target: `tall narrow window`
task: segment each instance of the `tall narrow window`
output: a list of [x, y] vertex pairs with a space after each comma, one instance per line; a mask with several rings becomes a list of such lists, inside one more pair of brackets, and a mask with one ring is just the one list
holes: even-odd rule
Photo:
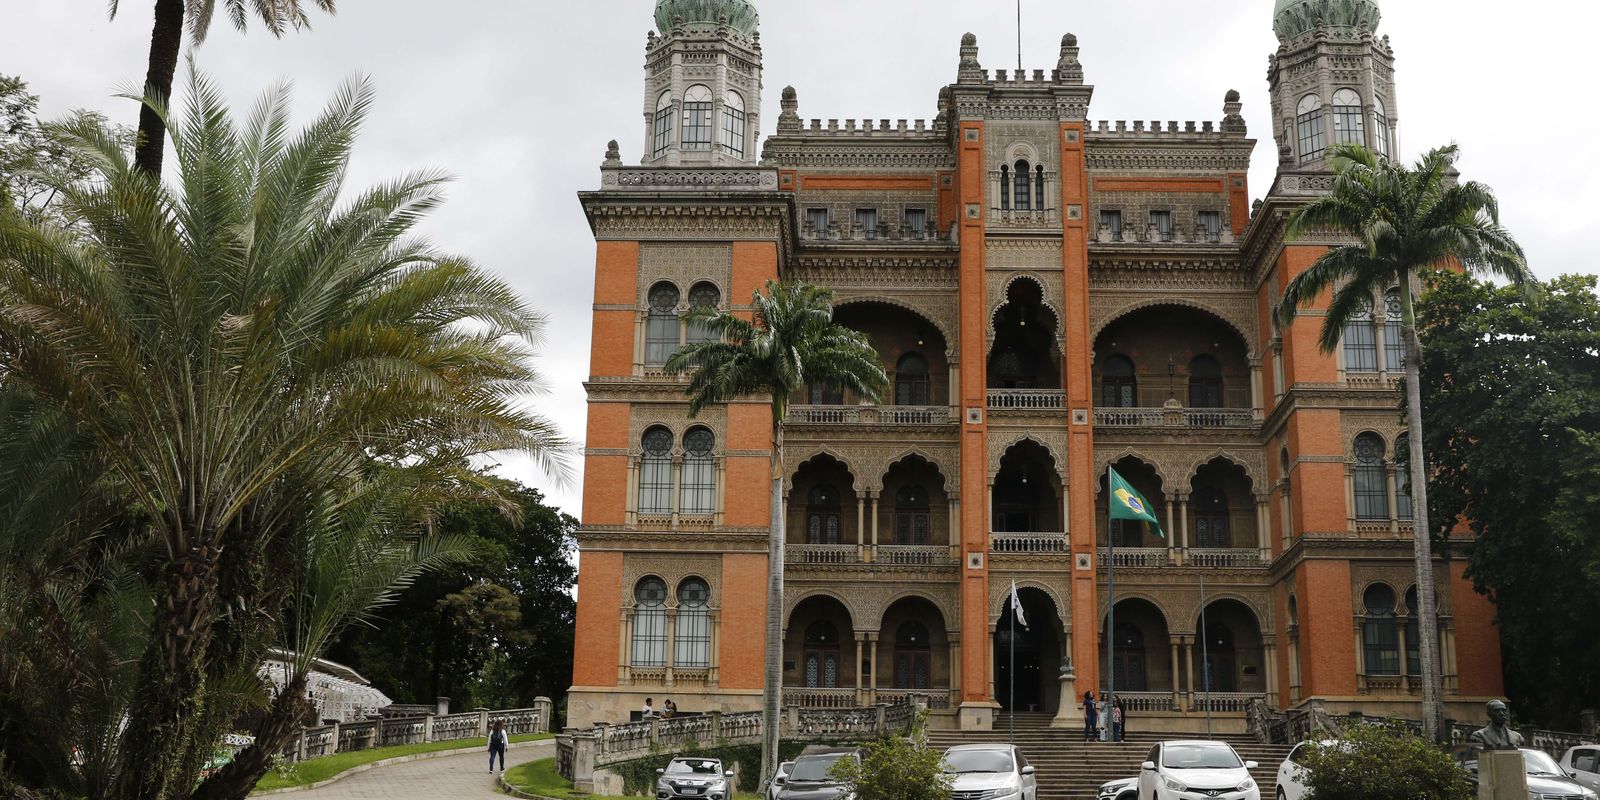
[[1214, 487], [1205, 487], [1195, 492], [1192, 502], [1194, 509], [1198, 548], [1228, 548], [1232, 546], [1228, 502], [1226, 493]]
[[674, 635], [674, 666], [687, 668], [705, 668], [710, 666], [709, 585], [697, 576], [683, 580], [678, 587], [678, 610]]
[[1128, 357], [1118, 354], [1109, 357], [1102, 370], [1102, 395], [1101, 406], [1109, 408], [1132, 408], [1137, 406], [1137, 382], [1134, 363]]
[[1013, 205], [1016, 210], [1023, 211], [1031, 210], [1032, 206], [1031, 176], [1032, 172], [1029, 163], [1025, 160], [1020, 160], [1015, 163]]
[[1168, 242], [1173, 241], [1173, 225], [1172, 212], [1169, 210], [1149, 211], [1150, 224], [1155, 228], [1159, 241]]
[[1370, 304], [1365, 304], [1360, 308], [1356, 309], [1345, 329], [1343, 348], [1346, 372], [1376, 372], [1378, 368], [1378, 357], [1375, 334]]
[[807, 223], [816, 238], [827, 239], [829, 234], [830, 217], [828, 208], [808, 208], [806, 212]]
[[[692, 287], [689, 296], [689, 307], [694, 311], [705, 309], [716, 310], [720, 303], [720, 291], [716, 285], [708, 282], [701, 282]], [[690, 322], [686, 327], [686, 342], [692, 344], [713, 341], [717, 341], [718, 337], [714, 331], [701, 322]]]
[[672, 510], [672, 462], [671, 453], [674, 437], [668, 429], [659, 426], [649, 428], [644, 434], [642, 440], [642, 454], [639, 469], [639, 486], [638, 513], [648, 515], [670, 514]]
[[746, 153], [746, 115], [743, 97], [738, 92], [730, 91], [724, 101], [720, 145], [725, 152], [737, 158], [744, 158]]
[[1011, 197], [1013, 189], [1013, 183], [1010, 165], [1002, 165], [1000, 169], [1001, 184], [999, 201], [1001, 210], [1011, 210]]
[[1407, 616], [1405, 624], [1406, 636], [1406, 647], [1407, 675], [1421, 675], [1419, 627], [1420, 609], [1418, 602], [1417, 588], [1413, 585], [1406, 592], [1404, 597]]
[[1326, 137], [1321, 100], [1316, 95], [1307, 95], [1298, 103], [1296, 123], [1300, 157], [1300, 162], [1304, 163], [1320, 159], [1326, 149]]
[[710, 150], [712, 143], [712, 112], [713, 104], [710, 89], [703, 85], [690, 86], [686, 92], [683, 107], [683, 126], [682, 147], [686, 150]]
[[877, 208], [859, 208], [854, 211], [857, 229], [861, 231], [866, 239], [872, 240], [877, 238], [878, 228], [878, 219]]
[[1189, 408], [1222, 408], [1224, 404], [1224, 383], [1220, 365], [1214, 357], [1207, 355], [1200, 355], [1191, 360], [1189, 367]]
[[844, 401], [843, 392], [838, 388], [819, 383], [813, 383], [807, 385], [807, 394], [809, 405], [842, 405]]
[[1214, 243], [1220, 241], [1221, 229], [1221, 216], [1219, 211], [1200, 211], [1197, 216], [1198, 226], [1202, 231], [1206, 241]]
[[841, 512], [838, 489], [833, 485], [825, 483], [813, 487], [808, 494], [806, 538], [808, 544], [839, 544], [841, 540]]
[[680, 295], [678, 289], [670, 283], [662, 282], [653, 286], [648, 297], [650, 306], [647, 319], [645, 365], [662, 366], [679, 348], [679, 328], [678, 307]]
[[670, 93], [664, 92], [659, 97], [655, 114], [653, 130], [653, 155], [658, 158], [665, 153], [672, 145], [675, 125], [674, 120], [674, 108]]
[[684, 456], [680, 486], [680, 513], [690, 515], [709, 515], [715, 513], [715, 494], [716, 484], [713, 454], [716, 436], [707, 428], [696, 427], [687, 432], [684, 439]]
[[1390, 125], [1386, 110], [1381, 98], [1374, 96], [1374, 152], [1383, 157], [1389, 157], [1391, 151], [1390, 142], [1391, 136]]
[[931, 685], [931, 650], [928, 629], [918, 621], [907, 621], [899, 626], [896, 632], [895, 643], [894, 689], [928, 689]]
[[839, 683], [839, 637], [837, 626], [827, 620], [819, 620], [807, 626], [804, 636], [804, 683], [807, 688], [837, 688]]
[[916, 353], [908, 353], [900, 358], [897, 364], [895, 378], [895, 405], [925, 406], [930, 404], [930, 392], [931, 384], [927, 359]]
[[1333, 95], [1333, 111], [1335, 138], [1335, 143], [1347, 143], [1365, 145], [1364, 113], [1360, 96], [1352, 89], [1339, 89]]
[[1385, 584], [1377, 583], [1368, 587], [1363, 594], [1363, 602], [1366, 612], [1362, 625], [1363, 631], [1365, 673], [1370, 676], [1394, 676], [1400, 674], [1399, 649], [1394, 590]]
[[634, 595], [635, 602], [631, 646], [631, 665], [635, 667], [659, 667], [665, 665], [667, 637], [666, 622], [666, 584], [659, 578], [651, 576], [641, 579], [636, 585]]
[[1406, 347], [1403, 336], [1402, 324], [1403, 320], [1403, 306], [1397, 289], [1388, 291], [1385, 295], [1384, 350], [1385, 371], [1398, 372], [1403, 370]]
[[1354, 443], [1355, 461], [1353, 479], [1357, 519], [1369, 521], [1389, 519], [1387, 475], [1384, 463], [1385, 444], [1375, 433], [1367, 432], [1357, 436]]
[[1223, 692], [1237, 692], [1237, 664], [1235, 638], [1232, 629], [1226, 625], [1214, 623], [1206, 627], [1205, 670], [1202, 686], [1210, 691]]
[[926, 545], [930, 543], [930, 508], [929, 497], [924, 487], [919, 484], [910, 484], [897, 491], [895, 497], [895, 545]]
[[1147, 682], [1145, 658], [1146, 654], [1145, 641], [1142, 630], [1134, 624], [1120, 623], [1116, 627], [1113, 641], [1114, 651], [1114, 671], [1115, 685], [1127, 691], [1147, 691]]
[[927, 235], [927, 210], [920, 208], [907, 208], [904, 214], [904, 219], [907, 235], [912, 238], [921, 239]]
[[1396, 519], [1409, 521], [1413, 519], [1414, 511], [1410, 485], [1411, 481], [1411, 475], [1409, 467], [1402, 463], [1402, 459], [1409, 463], [1409, 434], [1402, 433], [1395, 439], [1395, 454], [1394, 461], [1398, 466], [1396, 474]]
[[1034, 204], [1034, 208], [1041, 211], [1046, 210], [1047, 206], [1045, 194], [1045, 180], [1044, 167], [1036, 164], [1033, 184], [1035, 200]]
[[1123, 241], [1122, 215], [1120, 210], [1102, 210], [1100, 213], [1100, 227], [1109, 229], [1112, 241]]

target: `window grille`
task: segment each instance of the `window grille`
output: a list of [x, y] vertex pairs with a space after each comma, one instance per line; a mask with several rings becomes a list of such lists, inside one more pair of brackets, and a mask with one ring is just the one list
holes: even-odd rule
[[1014, 208], [1019, 211], [1027, 211], [1032, 209], [1032, 195], [1030, 178], [1032, 173], [1029, 163], [1024, 160], [1018, 160], [1015, 165], [1013, 203]]
[[1168, 242], [1173, 241], [1173, 229], [1172, 212], [1167, 210], [1149, 212], [1150, 223], [1155, 227], [1161, 241]]
[[897, 364], [895, 379], [895, 405], [918, 406], [930, 405], [930, 394], [931, 384], [927, 360], [919, 354], [911, 353], [900, 358]]
[[1374, 584], [1366, 589], [1362, 598], [1367, 612], [1363, 623], [1364, 655], [1365, 673], [1370, 676], [1394, 676], [1400, 674], [1400, 657], [1394, 591], [1385, 584]]
[[1101, 406], [1108, 408], [1132, 408], [1137, 406], [1137, 382], [1134, 363], [1125, 356], [1118, 354], [1108, 358], [1102, 372], [1102, 395]]
[[713, 454], [715, 435], [707, 428], [694, 428], [685, 435], [684, 441], [685, 453], [680, 484], [680, 514], [707, 515], [714, 513], [716, 481]]
[[645, 364], [652, 366], [662, 366], [678, 350], [680, 334], [677, 308], [680, 297], [678, 289], [670, 283], [659, 283], [651, 289], [649, 297], [649, 309], [647, 321]]
[[876, 239], [878, 231], [877, 210], [873, 208], [855, 209], [855, 222], [858, 229], [862, 231], [866, 239]]
[[1333, 112], [1335, 139], [1336, 143], [1366, 144], [1363, 120], [1364, 114], [1360, 96], [1351, 89], [1341, 89], [1335, 92], [1333, 100]]
[[1300, 162], [1304, 163], [1321, 158], [1326, 148], [1326, 135], [1323, 125], [1322, 102], [1314, 95], [1308, 95], [1299, 102], [1296, 121], [1299, 144]]
[[1375, 327], [1371, 317], [1370, 305], [1365, 304], [1360, 308], [1356, 309], [1345, 328], [1344, 343], [1345, 372], [1376, 372], [1378, 368], [1378, 357], [1375, 334]]
[[736, 92], [729, 92], [724, 104], [720, 143], [723, 150], [737, 158], [744, 158], [746, 153], [746, 114], [742, 96]]
[[927, 233], [927, 213], [925, 209], [915, 208], [905, 210], [905, 224], [908, 234], [915, 238], [923, 238]]
[[674, 121], [674, 107], [669, 93], [663, 93], [658, 100], [653, 129], [653, 155], [658, 158], [667, 151], [673, 143]]
[[806, 213], [808, 222], [816, 238], [828, 239], [830, 221], [828, 208], [809, 208]]
[[636, 586], [632, 638], [631, 665], [635, 667], [657, 667], [665, 665], [667, 637], [666, 620], [666, 584], [659, 578], [652, 576], [642, 579]]
[[1397, 290], [1391, 290], [1385, 294], [1385, 341], [1384, 345], [1385, 369], [1392, 372], [1403, 371], [1406, 348], [1403, 336], [1403, 307]]
[[709, 586], [703, 579], [689, 578], [680, 583], [678, 590], [678, 610], [674, 635], [674, 666], [688, 668], [704, 668], [710, 666]]
[[1198, 215], [1198, 221], [1205, 234], [1207, 241], [1214, 243], [1220, 241], [1221, 227], [1221, 216], [1219, 211], [1201, 211]]
[[653, 427], [646, 431], [642, 439], [643, 452], [640, 463], [638, 513], [652, 515], [670, 514], [672, 510], [672, 467], [671, 450], [673, 443], [673, 434], [665, 428]]
[[1109, 229], [1113, 241], [1123, 241], [1123, 237], [1122, 218], [1120, 210], [1105, 210], [1100, 212], [1100, 226]]
[[1387, 475], [1384, 461], [1385, 445], [1375, 433], [1367, 432], [1357, 436], [1354, 444], [1355, 462], [1353, 479], [1357, 518], [1361, 520], [1389, 520]]
[[[720, 290], [713, 284], [703, 281], [692, 288], [689, 297], [689, 304], [692, 310], [705, 309], [716, 310], [720, 303]], [[719, 340], [717, 334], [703, 323], [691, 322], [686, 326], [686, 342], [692, 344]]]
[[697, 85], [689, 88], [685, 95], [682, 145], [685, 150], [710, 150], [712, 142], [712, 111], [713, 105], [709, 88], [701, 85]]

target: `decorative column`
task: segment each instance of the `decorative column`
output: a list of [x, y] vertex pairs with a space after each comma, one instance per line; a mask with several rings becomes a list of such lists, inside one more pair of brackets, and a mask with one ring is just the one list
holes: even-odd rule
[[1266, 635], [1263, 639], [1263, 653], [1264, 689], [1268, 708], [1278, 709], [1277, 665], [1275, 637]]
[[637, 525], [638, 475], [638, 458], [630, 457], [628, 461], [625, 494], [625, 518], [628, 525]]
[[856, 533], [857, 543], [864, 548], [866, 544], [866, 502], [861, 493], [857, 492], [855, 496], [857, 515], [857, 522]]
[[682, 453], [675, 453], [672, 459], [672, 494], [668, 505], [672, 509], [671, 518], [671, 529], [675, 531], [679, 528], [679, 522], [680, 518], [679, 509], [681, 494], [681, 485], [683, 457]]
[[[947, 633], [949, 652], [949, 688], [946, 693], [947, 697], [955, 689], [961, 686], [961, 637], [959, 632]], [[955, 704], [954, 698], [949, 698], [952, 708]]]
[[720, 684], [720, 606], [715, 606], [708, 609], [709, 640], [708, 647], [708, 655], [707, 686], [711, 688], [717, 688]]
[[619, 683], [626, 685], [631, 684], [631, 657], [630, 653], [632, 638], [633, 608], [624, 605], [620, 613], [618, 665], [618, 673]]
[[1266, 564], [1271, 562], [1272, 558], [1270, 543], [1270, 517], [1268, 509], [1268, 493], [1256, 494], [1256, 514], [1257, 542], [1262, 563]]
[[[1179, 562], [1174, 524], [1174, 493], [1168, 492], [1165, 496], [1165, 511], [1166, 525], [1164, 529], [1168, 546], [1169, 563], [1175, 564]], [[1174, 670], [1174, 679], [1176, 679], [1176, 670]]]
[[1169, 633], [1169, 639], [1171, 654], [1170, 672], [1172, 688], [1172, 698], [1171, 702], [1173, 710], [1181, 710], [1181, 699], [1180, 695], [1181, 681], [1179, 652], [1180, 646], [1180, 637]]
[[869, 495], [871, 503], [871, 542], [874, 552], [874, 560], [876, 560], [876, 549], [879, 543], [879, 491], [870, 491]]
[[669, 606], [666, 610], [666, 637], [664, 658], [665, 664], [665, 686], [670, 687], [674, 686], [675, 654], [675, 645], [676, 641], [675, 634], [678, 608], [675, 604]]
[[1184, 708], [1191, 709], [1195, 707], [1195, 687], [1194, 654], [1195, 636], [1183, 636], [1186, 671], [1188, 702], [1184, 704]]
[[1262, 377], [1260, 359], [1256, 358], [1250, 361], [1250, 383], [1251, 397], [1252, 419], [1256, 421], [1264, 420], [1264, 406], [1262, 386]]
[[876, 690], [879, 680], [879, 673], [877, 664], [879, 632], [867, 632], [868, 661], [870, 675], [864, 704], [871, 705], [876, 703]]
[[854, 634], [855, 648], [855, 659], [853, 663], [856, 684], [855, 701], [858, 708], [866, 705], [865, 694], [866, 688], [864, 680], [864, 659], [867, 647], [867, 632], [857, 630]]
[[1391, 534], [1399, 532], [1397, 480], [1397, 466], [1391, 463], [1386, 466], [1386, 488], [1388, 499], [1388, 512], [1390, 530]]
[[1189, 529], [1188, 494], [1179, 494], [1179, 525], [1181, 537], [1180, 552], [1180, 561], [1186, 561], [1189, 547]]
[[1398, 637], [1399, 657], [1399, 671], [1402, 691], [1409, 692], [1411, 687], [1411, 679], [1408, 668], [1408, 648], [1407, 625], [1405, 620], [1397, 620], [1396, 624]]

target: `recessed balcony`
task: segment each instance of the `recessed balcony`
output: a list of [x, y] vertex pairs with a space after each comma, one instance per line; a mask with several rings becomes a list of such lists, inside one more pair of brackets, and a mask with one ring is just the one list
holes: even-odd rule
[[1096, 427], [1119, 428], [1206, 429], [1220, 428], [1233, 429], [1250, 429], [1261, 423], [1255, 410], [1240, 408], [1187, 408], [1174, 404], [1157, 408], [1099, 408], [1094, 411], [1094, 423]]
[[948, 425], [955, 423], [954, 411], [948, 406], [806, 405], [790, 406], [786, 424], [806, 426], [879, 426], [918, 427]]

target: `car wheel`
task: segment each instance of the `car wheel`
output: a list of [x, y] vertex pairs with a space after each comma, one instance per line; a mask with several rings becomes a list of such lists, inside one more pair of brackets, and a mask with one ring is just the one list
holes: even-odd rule
[[1287, 800], [1287, 796], [1284, 787], [1280, 786], [1276, 788], [1276, 796], [1277, 800]]

